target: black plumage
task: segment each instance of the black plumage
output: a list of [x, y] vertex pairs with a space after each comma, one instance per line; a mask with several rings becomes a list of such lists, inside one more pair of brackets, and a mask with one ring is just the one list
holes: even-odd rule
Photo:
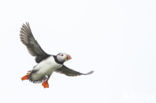
[[23, 44], [25, 44], [29, 52], [32, 56], [35, 56], [35, 59], [37, 63], [38, 63], [50, 56], [49, 54], [48, 54], [43, 50], [35, 39], [32, 33], [31, 29], [29, 25], [29, 23], [25, 23], [27, 24], [23, 24], [23, 25], [20, 32], [20, 38]]

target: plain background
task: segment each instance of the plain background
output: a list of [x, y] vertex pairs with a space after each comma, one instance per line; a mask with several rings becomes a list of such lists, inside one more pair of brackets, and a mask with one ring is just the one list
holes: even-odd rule
[[[33, 102], [38, 103], [156, 103], [156, 0], [41, 0], [1, 0], [0, 3], [0, 60], [1, 69], [0, 76], [0, 103], [31, 103]], [[25, 47], [20, 41], [19, 37], [19, 33], [21, 26], [24, 22], [29, 22], [35, 37], [45, 51], [52, 54], [56, 54], [60, 52], [64, 52], [70, 54], [73, 59], [65, 63], [65, 65], [75, 70], [83, 72], [87, 72], [91, 70], [95, 71], [92, 75], [75, 77], [68, 77], [64, 75], [55, 73], [54, 72], [49, 81], [50, 87], [49, 89], [45, 89], [39, 84], [34, 84], [28, 81], [21, 81], [21, 77], [29, 70], [36, 64], [33, 57], [30, 56]]]

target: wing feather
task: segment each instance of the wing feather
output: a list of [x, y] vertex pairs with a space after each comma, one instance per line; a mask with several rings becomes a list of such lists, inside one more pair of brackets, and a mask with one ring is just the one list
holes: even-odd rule
[[45, 52], [43, 50], [35, 39], [32, 33], [31, 29], [29, 25], [29, 23], [25, 23], [27, 24], [23, 24], [21, 29], [20, 32], [20, 38], [23, 44], [26, 45], [27, 48], [29, 52], [32, 56], [39, 57], [46, 57], [48, 54]]
[[74, 76], [85, 75], [92, 74], [94, 72], [92, 71], [91, 71], [87, 73], [81, 73], [77, 71], [70, 69], [67, 67], [63, 65], [62, 67], [56, 70], [56, 72], [58, 72], [64, 74], [68, 76]]

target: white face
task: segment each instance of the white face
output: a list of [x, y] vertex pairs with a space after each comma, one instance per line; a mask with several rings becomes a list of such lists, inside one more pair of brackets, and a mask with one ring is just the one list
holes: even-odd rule
[[60, 54], [56, 54], [58, 55], [56, 56], [59, 62], [63, 62], [67, 61], [71, 59], [71, 56], [65, 53], [58, 53]]

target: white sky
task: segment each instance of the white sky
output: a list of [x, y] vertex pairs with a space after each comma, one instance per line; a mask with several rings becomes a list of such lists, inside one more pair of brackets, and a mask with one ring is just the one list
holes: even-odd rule
[[[31, 102], [40, 103], [156, 103], [156, 28], [156, 0], [41, 0], [0, 0], [0, 36], [1, 34], [0, 43], [1, 50], [0, 57], [1, 66], [0, 79], [0, 103], [27, 103]], [[70, 54], [74, 59], [64, 64], [78, 71], [87, 72], [91, 70], [95, 70], [94, 74], [88, 76], [72, 77], [68, 77], [60, 74], [54, 73], [49, 81], [50, 87], [49, 89], [45, 89], [39, 84], [34, 84], [28, 81], [21, 81], [20, 78], [35, 65], [34, 58], [30, 56], [25, 47], [20, 41], [19, 37], [19, 33], [21, 26], [24, 22], [29, 22], [35, 37], [45, 51], [52, 54], [56, 54], [60, 52], [65, 52]]]

